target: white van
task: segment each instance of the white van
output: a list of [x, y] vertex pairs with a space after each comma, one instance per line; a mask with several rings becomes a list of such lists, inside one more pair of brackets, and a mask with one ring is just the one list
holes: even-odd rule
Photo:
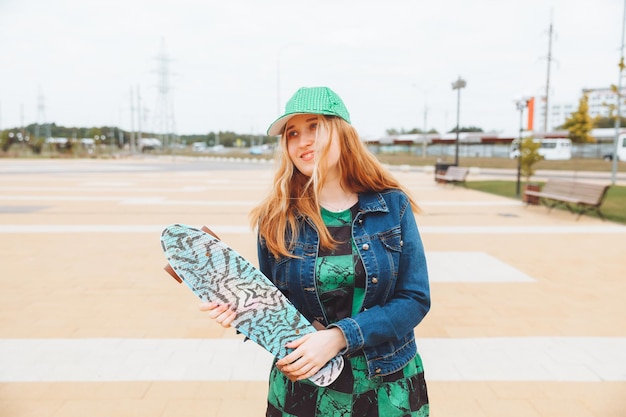
[[194, 142], [192, 145], [192, 151], [195, 152], [207, 152], [208, 148], [206, 143], [204, 142]]
[[160, 150], [162, 147], [162, 143], [159, 139], [155, 138], [140, 138], [137, 145], [141, 152], [144, 152], [154, 150]]
[[[556, 138], [554, 139], [547, 138], [543, 139], [533, 139], [534, 142], [540, 142], [542, 146], [538, 149], [538, 153], [546, 160], [569, 160], [572, 156], [572, 141], [568, 138]], [[519, 149], [518, 151], [517, 141], [514, 141], [510, 153], [510, 158], [514, 159], [519, 156]]]
[[[626, 161], [626, 133], [619, 134], [618, 141], [617, 154], [619, 162], [620, 161]], [[610, 152], [602, 157], [606, 160], [612, 160], [614, 151]]]

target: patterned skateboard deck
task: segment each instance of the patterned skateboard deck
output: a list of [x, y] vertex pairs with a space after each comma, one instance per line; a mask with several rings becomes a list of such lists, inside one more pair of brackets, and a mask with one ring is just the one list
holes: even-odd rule
[[[178, 282], [183, 282], [200, 298], [231, 305], [238, 314], [232, 324], [237, 330], [278, 358], [282, 358], [289, 353], [286, 344], [306, 334], [317, 331], [314, 327], [268, 279], [255, 267], [206, 228], [202, 230], [179, 224], [167, 226], [162, 232], [161, 244], [169, 264], [165, 268]], [[344, 364], [342, 356], [337, 356], [309, 380], [319, 386], [326, 386], [332, 383], [340, 374]]]

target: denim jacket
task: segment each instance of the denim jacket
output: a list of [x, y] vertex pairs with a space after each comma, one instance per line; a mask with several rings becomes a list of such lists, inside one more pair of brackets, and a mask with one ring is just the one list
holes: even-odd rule
[[[365, 299], [359, 313], [352, 317], [343, 319], [329, 326], [339, 328], [345, 336], [347, 347], [340, 353], [347, 356], [363, 353], [367, 361], [369, 377], [386, 375], [402, 369], [417, 353], [414, 330], [430, 309], [430, 295], [426, 261], [423, 247], [409, 200], [403, 192], [396, 190], [388, 190], [380, 193], [359, 193], [358, 212], [352, 222], [352, 235], [365, 269], [366, 277]], [[297, 258], [273, 258], [260, 238], [258, 247], [260, 269], [290, 300], [311, 322], [316, 320], [328, 326], [316, 287], [315, 266], [319, 243], [318, 234], [311, 221], [302, 218], [296, 242], [287, 234], [287, 243]]]

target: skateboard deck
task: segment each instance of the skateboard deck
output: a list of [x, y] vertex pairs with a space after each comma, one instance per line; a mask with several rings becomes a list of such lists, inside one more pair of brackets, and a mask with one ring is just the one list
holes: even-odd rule
[[[222, 241], [205, 226], [202, 230], [181, 224], [175, 224], [167, 227], [162, 231], [161, 244], [168, 262], [165, 268], [178, 282], [183, 282], [201, 299], [206, 299], [223, 304], [230, 304], [237, 314], [232, 326], [276, 357], [281, 359], [292, 350], [286, 348], [285, 344], [317, 330], [280, 291], [277, 287], [254, 266]], [[329, 386], [340, 374], [344, 366], [343, 358], [338, 355], [309, 380], [319, 386]]]

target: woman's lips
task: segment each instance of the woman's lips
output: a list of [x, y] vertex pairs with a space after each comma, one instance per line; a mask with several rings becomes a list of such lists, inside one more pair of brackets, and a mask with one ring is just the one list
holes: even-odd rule
[[309, 151], [304, 153], [303, 153], [300, 158], [304, 161], [308, 161], [312, 160], [314, 156], [314, 152], [313, 151]]

